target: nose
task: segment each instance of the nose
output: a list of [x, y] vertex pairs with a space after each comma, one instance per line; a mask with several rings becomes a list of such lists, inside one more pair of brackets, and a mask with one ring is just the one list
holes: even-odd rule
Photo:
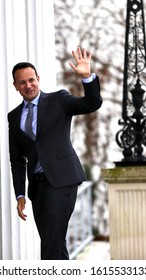
[[28, 81], [26, 81], [26, 85], [25, 83], [26, 88], [30, 88], [31, 86], [30, 82]]

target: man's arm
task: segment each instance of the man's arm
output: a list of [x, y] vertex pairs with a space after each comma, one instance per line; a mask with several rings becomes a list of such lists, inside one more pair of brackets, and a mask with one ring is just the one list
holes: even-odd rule
[[26, 216], [23, 212], [23, 211], [25, 208], [25, 202], [26, 204], [25, 195], [25, 182], [26, 166], [26, 162], [24, 158], [21, 153], [19, 145], [11, 127], [10, 122], [10, 117], [8, 113], [9, 129], [9, 149], [11, 166], [13, 181], [13, 182], [15, 193], [17, 200], [17, 208], [19, 217], [20, 217], [24, 220], [26, 220]]
[[72, 115], [86, 114], [91, 113], [97, 110], [101, 107], [102, 103], [102, 98], [100, 94], [100, 86], [99, 79], [94, 72], [91, 75], [91, 65], [90, 67], [91, 61], [91, 53], [87, 54], [86, 50], [84, 49], [83, 48], [82, 52], [80, 48], [77, 49], [77, 54], [73, 51], [72, 50], [73, 57], [76, 61], [76, 65], [72, 62], [69, 63], [72, 68], [82, 79], [84, 90], [84, 96], [81, 97], [77, 97], [70, 94], [66, 91], [62, 91], [62, 97], [61, 102], [67, 114]]

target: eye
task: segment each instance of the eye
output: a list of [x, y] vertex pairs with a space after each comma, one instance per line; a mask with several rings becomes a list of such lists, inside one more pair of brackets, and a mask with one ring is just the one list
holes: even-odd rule
[[31, 83], [33, 83], [35, 79], [34, 78], [30, 78], [29, 81]]
[[25, 85], [25, 81], [20, 81], [19, 84], [21, 85]]

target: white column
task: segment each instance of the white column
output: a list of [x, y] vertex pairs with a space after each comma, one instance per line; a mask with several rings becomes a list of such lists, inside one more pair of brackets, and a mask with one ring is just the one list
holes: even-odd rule
[[21, 96], [14, 90], [11, 72], [14, 65], [19, 62], [24, 61], [29, 61], [35, 65], [41, 78], [41, 89], [47, 92], [53, 90], [56, 86], [55, 52], [54, 27], [54, 23], [53, 0], [0, 0], [0, 41], [1, 65], [0, 69], [1, 85], [0, 119], [0, 203], [0, 259], [39, 259], [39, 239], [32, 215], [31, 204], [27, 198], [26, 209], [26, 213], [28, 217], [26, 222], [21, 221], [17, 215], [16, 204], [12, 183], [9, 160], [8, 143], [8, 136], [7, 113], [19, 104], [22, 100]]
[[109, 220], [110, 242], [110, 251], [111, 259], [116, 260], [146, 260], [146, 252], [145, 248], [146, 244], [146, 170], [145, 166], [136, 166], [122, 166], [116, 167], [109, 169], [103, 169], [101, 174], [103, 179], [108, 183], [109, 205]]
[[111, 258], [117, 260], [121, 259], [122, 260], [146, 260], [146, 252], [145, 248], [146, 242], [146, 221], [145, 217], [146, 209], [146, 183], [130, 183], [126, 183], [114, 184], [109, 184], [109, 196], [110, 230]]

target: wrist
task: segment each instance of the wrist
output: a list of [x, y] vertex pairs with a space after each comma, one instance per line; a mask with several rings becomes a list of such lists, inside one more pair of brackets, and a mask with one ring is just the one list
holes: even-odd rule
[[82, 78], [82, 80], [84, 83], [88, 83], [94, 81], [92, 80], [96, 79], [96, 75], [97, 74], [93, 73], [89, 76], [91, 77], [86, 78]]
[[25, 196], [24, 195], [20, 195], [16, 197], [17, 201], [20, 199], [24, 199], [25, 201]]
[[91, 73], [83, 75], [82, 74], [82, 79], [87, 79], [91, 77]]

